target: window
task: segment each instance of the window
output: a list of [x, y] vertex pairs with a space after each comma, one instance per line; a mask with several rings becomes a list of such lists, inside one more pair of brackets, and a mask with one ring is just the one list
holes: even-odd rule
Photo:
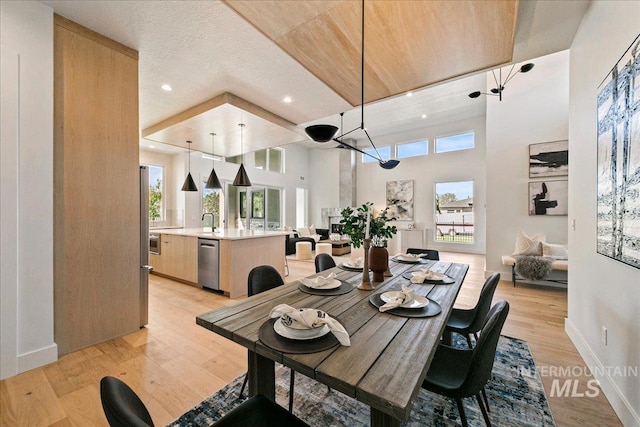
[[243, 159], [242, 155], [238, 155], [238, 156], [225, 157], [224, 160], [225, 162], [230, 163], [237, 164], [241, 164]]
[[448, 182], [435, 184], [435, 228], [434, 241], [439, 242], [468, 243], [473, 243], [474, 225], [473, 200], [473, 181], [465, 181], [463, 182]]
[[443, 137], [436, 138], [435, 143], [435, 153], [441, 153], [462, 150], [470, 149], [474, 148], [474, 132], [468, 133]]
[[409, 143], [399, 144], [397, 146], [397, 158], [405, 158], [426, 155], [428, 154], [428, 140], [423, 140]]
[[[249, 199], [251, 203], [250, 210], [250, 218], [248, 218], [248, 228], [252, 230], [275, 230], [281, 228], [282, 224], [281, 212], [282, 206], [281, 189], [269, 187], [255, 187], [250, 190]], [[247, 190], [240, 190], [239, 197], [241, 218], [245, 218], [247, 195]], [[246, 227], [247, 221], [244, 221]]]
[[145, 165], [149, 171], [149, 220], [153, 223], [164, 220], [164, 199], [163, 194], [164, 190], [163, 179], [164, 168], [161, 166], [149, 165]]
[[256, 168], [270, 171], [280, 173], [284, 173], [283, 164], [284, 150], [280, 148], [267, 148], [269, 149], [259, 150], [254, 153], [255, 165]]
[[207, 215], [204, 219], [203, 227], [220, 227], [224, 220], [223, 216], [224, 208], [224, 193], [219, 189], [210, 189], [205, 187], [207, 181], [203, 179], [202, 186], [202, 193], [203, 197], [202, 202], [202, 213], [212, 213], [214, 216], [212, 225], [211, 222], [211, 217]]
[[[391, 156], [391, 151], [389, 146], [385, 147], [379, 147], [377, 153], [374, 148], [366, 149], [362, 150], [365, 152], [376, 158], [373, 158], [368, 156], [362, 155], [362, 163], [374, 162], [378, 162], [377, 158], [380, 157], [383, 160], [390, 160]], [[379, 156], [378, 155], [379, 152]]]

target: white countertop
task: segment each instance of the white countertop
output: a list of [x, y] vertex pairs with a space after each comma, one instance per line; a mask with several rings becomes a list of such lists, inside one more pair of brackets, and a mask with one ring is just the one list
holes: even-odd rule
[[238, 240], [280, 236], [286, 236], [289, 232], [279, 231], [245, 230], [235, 229], [236, 228], [222, 229], [217, 229], [212, 234], [210, 226], [204, 228], [184, 228], [178, 229], [174, 228], [160, 229], [154, 229], [153, 232], [164, 234], [168, 234], [188, 236], [214, 239], [221, 240]]

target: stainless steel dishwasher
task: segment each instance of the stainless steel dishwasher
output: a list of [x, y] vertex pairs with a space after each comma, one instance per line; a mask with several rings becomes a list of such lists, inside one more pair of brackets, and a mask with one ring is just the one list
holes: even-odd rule
[[205, 288], [216, 290], [219, 290], [219, 240], [200, 238], [198, 240], [198, 283]]

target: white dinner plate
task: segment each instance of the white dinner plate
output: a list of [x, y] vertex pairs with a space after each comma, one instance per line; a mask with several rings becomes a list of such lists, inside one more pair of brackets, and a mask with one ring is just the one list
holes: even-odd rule
[[301, 283], [309, 288], [313, 289], [324, 290], [335, 289], [341, 286], [342, 283], [337, 279], [333, 279], [333, 281], [329, 284], [328, 284], [321, 286], [311, 286], [306, 283], [308, 280], [308, 282], [312, 282], [316, 279], [310, 278], [312, 279], [301, 280]]
[[[414, 295], [414, 299], [412, 301], [403, 304], [398, 307], [403, 308], [413, 308], [411, 309], [423, 308], [429, 304], [429, 300], [426, 298], [418, 295]], [[386, 303], [390, 301], [396, 297], [400, 292], [398, 291], [388, 291], [390, 292], [385, 292], [380, 295], [381, 300]]]
[[420, 262], [420, 258], [416, 257], [412, 257], [396, 256], [395, 259], [402, 262], [413, 263], [418, 263]]
[[308, 340], [318, 338], [323, 336], [327, 334], [330, 330], [326, 324], [319, 328], [311, 329], [295, 329], [288, 327], [283, 324], [281, 319], [278, 319], [274, 324], [274, 329], [277, 334], [286, 338], [300, 340]]
[[343, 265], [349, 268], [361, 269], [363, 268], [363, 264], [357, 265], [352, 264], [350, 261], [346, 261], [348, 262], [344, 262]]

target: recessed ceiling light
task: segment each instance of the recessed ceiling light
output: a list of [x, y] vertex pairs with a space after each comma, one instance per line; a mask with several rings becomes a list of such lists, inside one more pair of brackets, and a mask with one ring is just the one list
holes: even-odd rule
[[167, 84], [164, 84], [160, 87], [164, 90], [167, 91], [171, 91], [172, 89], [172, 87], [171, 86]]
[[412, 92], [407, 92], [406, 96], [411, 97], [412, 96]]
[[423, 119], [427, 118], [427, 116], [428, 115], [424, 114], [421, 116]]
[[283, 102], [287, 103], [291, 103], [292, 102], [292, 98], [288, 96], [286, 96], [285, 98], [284, 96]]
[[149, 145], [149, 148], [153, 148], [152, 149], [156, 147], [153, 145]]

